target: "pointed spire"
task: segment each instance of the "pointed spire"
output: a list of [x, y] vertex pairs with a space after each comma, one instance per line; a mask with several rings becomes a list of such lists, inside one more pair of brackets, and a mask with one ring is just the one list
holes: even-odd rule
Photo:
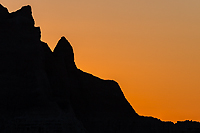
[[74, 67], [75, 66], [76, 68], [74, 61], [74, 55], [72, 46], [70, 44], [67, 39], [63, 36], [58, 42], [53, 52], [56, 57], [60, 59], [58, 60], [62, 60], [62, 61], [66, 66], [70, 67]]

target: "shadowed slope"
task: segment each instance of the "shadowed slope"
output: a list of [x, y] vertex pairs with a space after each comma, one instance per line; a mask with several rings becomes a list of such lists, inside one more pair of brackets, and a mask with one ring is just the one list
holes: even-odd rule
[[9, 17], [9, 13], [7, 9], [8, 8], [3, 7], [0, 3], [0, 20], [3, 19], [5, 19]]
[[[111, 124], [118, 123], [126, 123], [126, 121], [130, 121], [134, 119], [138, 116], [125, 98], [119, 86], [115, 81], [109, 80], [103, 80], [90, 74], [84, 72], [76, 68], [74, 61], [74, 57], [73, 50], [69, 42], [63, 37], [59, 41], [53, 52], [56, 59], [62, 63], [66, 68], [70, 77], [71, 88], [70, 92], [70, 97], [72, 106], [76, 115], [83, 123], [88, 130], [92, 132], [108, 132], [116, 128], [118, 128]], [[109, 128], [105, 128], [104, 123], [108, 123], [106, 122], [110, 122]], [[120, 126], [126, 126], [125, 125]]]

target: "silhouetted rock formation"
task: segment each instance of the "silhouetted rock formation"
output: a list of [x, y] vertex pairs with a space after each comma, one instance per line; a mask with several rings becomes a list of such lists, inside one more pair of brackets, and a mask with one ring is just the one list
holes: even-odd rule
[[40, 41], [40, 27], [34, 27], [34, 22], [30, 6], [26, 6], [15, 12], [9, 13], [7, 9], [1, 5], [0, 6], [0, 86], [0, 132], [24, 132], [28, 133], [30, 132], [45, 133], [49, 132], [56, 133], [58, 132], [63, 133], [67, 132], [72, 133], [152, 133], [168, 133], [191, 132], [200, 132], [200, 123], [188, 121], [175, 124], [171, 122], [163, 122], [155, 118], [139, 116], [130, 105], [124, 96], [119, 86], [115, 81], [109, 80], [104, 80], [82, 71], [76, 67], [74, 60], [74, 55], [72, 47], [65, 37], [62, 37], [59, 41], [53, 52], [50, 49], [46, 43]]
[[[62, 75], [63, 71], [55, 64], [57, 64], [52, 57], [52, 53], [46, 44], [40, 41], [40, 28], [34, 26], [34, 21], [32, 17], [30, 6], [26, 6], [13, 13], [7, 14], [7, 11], [4, 7], [0, 6], [1, 13], [0, 26], [0, 63], [1, 61], [0, 70], [0, 106], [1, 104], [0, 113], [1, 125], [0, 132], [71, 132], [86, 132], [86, 131], [81, 122], [77, 120], [69, 104], [69, 94], [66, 89], [69, 89], [67, 79]], [[57, 78], [57, 83], [53, 80]]]
[[[85, 127], [91, 132], [111, 132], [120, 128], [114, 124], [119, 123], [125, 123], [121, 127], [126, 125], [127, 120], [131, 121], [138, 116], [127, 101], [124, 96], [119, 86], [115, 81], [107, 80], [103, 80], [92, 75], [84, 72], [80, 70], [75, 67], [73, 50], [71, 46], [67, 40], [63, 36], [59, 41], [53, 52], [56, 59], [64, 66], [68, 73], [71, 86], [70, 89], [70, 98], [71, 104], [76, 115], [78, 119], [82, 121]], [[121, 133], [124, 130], [122, 129]], [[110, 125], [107, 124], [110, 123]]]

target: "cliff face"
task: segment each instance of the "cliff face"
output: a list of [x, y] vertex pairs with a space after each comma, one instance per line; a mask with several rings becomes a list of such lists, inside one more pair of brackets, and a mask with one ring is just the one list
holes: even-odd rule
[[[0, 68], [1, 86], [1, 91], [0, 95], [1, 99], [0, 101], [2, 105], [6, 106], [6, 108], [10, 108], [15, 110], [22, 109], [25, 107], [30, 106], [34, 104], [40, 103], [40, 99], [45, 100], [45, 96], [42, 95], [47, 91], [45, 87], [40, 86], [45, 86], [47, 81], [42, 67], [44, 63], [43, 64], [42, 58], [43, 58], [42, 54], [40, 50], [40, 30], [38, 27], [34, 27], [34, 22], [32, 18], [30, 5], [22, 8], [22, 9], [16, 12], [9, 14], [6, 9], [1, 6], [1, 10], [3, 10], [0, 17], [0, 30], [1, 28], [0, 37], [0, 58], [1, 64]], [[32, 99], [39, 99], [37, 100]]]
[[0, 132], [32, 132], [33, 130], [36, 132], [72, 132], [86, 132], [86, 131], [82, 124], [75, 116], [69, 103], [69, 83], [67, 78], [67, 74], [58, 67], [56, 61], [52, 57], [53, 55], [46, 44], [40, 41], [40, 27], [34, 27], [34, 21], [32, 15], [30, 6], [26, 6], [17, 11], [12, 13], [8, 13], [7, 9], [1, 5], [0, 8], [0, 60], [1, 63], [0, 68], [0, 115], [1, 125]]
[[157, 119], [153, 118], [148, 118], [139, 116], [130, 105], [124, 96], [119, 86], [115, 81], [109, 80], [104, 80], [82, 71], [76, 67], [74, 60], [74, 55], [72, 47], [65, 37], [62, 37], [59, 41], [53, 52], [50, 49], [47, 44], [40, 40], [40, 27], [34, 27], [34, 22], [30, 6], [26, 6], [15, 12], [9, 13], [7, 9], [0, 4], [0, 90], [0, 132], [39, 132], [43, 133], [50, 132], [56, 132], [83, 133], [87, 132], [92, 133], [129, 133], [138, 132], [136, 133], [149, 132], [157, 133], [164, 132], [177, 132], [182, 130], [175, 130], [175, 125], [172, 123], [164, 123]]

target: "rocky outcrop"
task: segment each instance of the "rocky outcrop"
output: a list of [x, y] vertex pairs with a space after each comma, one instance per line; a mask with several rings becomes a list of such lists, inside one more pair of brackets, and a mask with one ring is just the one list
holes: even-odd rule
[[[65, 132], [86, 132], [86, 131], [82, 124], [75, 116], [71, 108], [70, 109], [69, 98], [65, 97], [69, 95], [67, 79], [63, 79], [68, 75], [63, 76], [59, 67], [56, 67], [56, 63], [53, 58], [52, 52], [48, 48], [46, 44], [40, 41], [40, 28], [34, 26], [34, 21], [32, 15], [30, 6], [26, 6], [15, 12], [7, 14], [7, 9], [0, 5], [0, 11], [2, 11], [0, 17], [0, 63], [1, 61], [0, 70], [0, 104], [1, 106], [0, 111], [1, 125], [0, 132]], [[57, 83], [53, 80], [57, 78]]]
[[119, 127], [114, 125], [120, 125], [122, 128], [120, 132], [122, 132], [125, 128], [127, 121], [132, 121], [138, 117], [138, 116], [134, 110], [128, 102], [124, 96], [119, 86], [115, 81], [109, 80], [103, 80], [99, 78], [87, 73], [80, 70], [75, 66], [74, 59], [73, 50], [69, 42], [63, 37], [62, 37], [55, 48], [53, 53], [56, 59], [64, 66], [68, 73], [71, 86], [70, 89], [70, 101], [74, 111], [78, 119], [83, 122], [84, 126], [91, 132], [109, 132], [120, 129]]
[[[82, 71], [76, 67], [74, 60], [74, 55], [72, 47], [65, 37], [62, 37], [59, 41], [53, 52], [50, 49], [46, 43], [40, 40], [41, 35], [39, 27], [34, 27], [34, 22], [30, 5], [26, 6], [15, 12], [9, 13], [7, 9], [0, 4], [0, 90], [0, 132], [14, 132], [14, 133], [18, 132], [57, 133], [87, 133], [162, 133], [188, 132], [193, 131], [199, 132], [200, 128], [199, 123], [189, 122], [188, 121], [176, 124], [176, 125], [171, 122], [163, 122], [156, 118], [139, 116], [125, 98], [118, 84], [112, 80], [104, 80]], [[186, 127], [181, 129], [181, 126], [185, 126]]]

